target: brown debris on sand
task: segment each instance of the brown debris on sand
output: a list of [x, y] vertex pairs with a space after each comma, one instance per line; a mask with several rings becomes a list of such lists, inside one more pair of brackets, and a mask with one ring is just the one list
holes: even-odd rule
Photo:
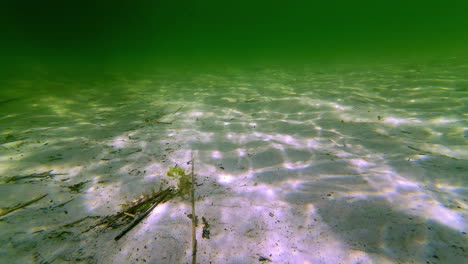
[[9, 177], [3, 180], [3, 183], [17, 182], [19, 181], [31, 179], [37, 179], [41, 180], [46, 179], [53, 179], [55, 176], [60, 175], [65, 175], [63, 174], [58, 174], [52, 173], [52, 170], [50, 170], [50, 171], [38, 173], [28, 174], [30, 175], [15, 176]]
[[15, 206], [8, 208], [0, 208], [0, 217], [4, 216], [10, 213], [25, 207], [34, 203], [40, 200], [49, 194], [44, 194], [29, 201], [24, 203], [21, 203]]
[[176, 194], [173, 188], [169, 188], [148, 196], [144, 196], [136, 201], [129, 204], [129, 207], [113, 215], [104, 217], [103, 219], [82, 232], [83, 233], [88, 232], [88, 231], [97, 227], [102, 226], [106, 229], [108, 228], [113, 229], [119, 228], [120, 226], [130, 225], [116, 237], [115, 240], [118, 240], [122, 237], [144, 219], [158, 204], [163, 203], [173, 198]]

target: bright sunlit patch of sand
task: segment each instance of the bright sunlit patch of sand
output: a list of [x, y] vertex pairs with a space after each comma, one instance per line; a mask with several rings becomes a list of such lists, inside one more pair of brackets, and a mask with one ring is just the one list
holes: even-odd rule
[[222, 154], [220, 151], [213, 151], [211, 157], [215, 159], [221, 159], [223, 155]]
[[347, 109], [346, 108], [338, 104], [334, 103], [330, 103], [330, 105], [336, 109], [343, 110]]
[[264, 141], [274, 141], [279, 143], [280, 144], [284, 144], [299, 148], [303, 148], [304, 146], [304, 142], [290, 135], [280, 134], [269, 134], [258, 132], [254, 132], [253, 135], [258, 138], [259, 138]]
[[[458, 193], [466, 193], [468, 190], [462, 186], [451, 185], [445, 184], [444, 185], [440, 184], [436, 184], [437, 187], [441, 190], [451, 193], [455, 194]], [[465, 205], [468, 205], [468, 201], [464, 199], [463, 195], [460, 195], [460, 197]]]
[[[353, 249], [348, 255], [345, 260], [344, 263], [351, 263], [370, 264], [375, 263], [373, 259], [365, 252], [360, 250]], [[383, 263], [389, 264], [394, 262], [389, 261], [387, 262], [383, 262], [385, 263], [380, 262], [378, 263], [385, 264]]]
[[237, 102], [237, 99], [236, 98], [222, 97], [221, 99], [225, 100], [231, 103], [233, 103]]
[[[381, 194], [391, 203], [397, 208], [412, 215], [416, 215], [424, 219], [436, 221], [453, 229], [461, 231], [468, 227], [463, 217], [455, 211], [446, 208], [423, 189], [422, 189], [418, 183], [401, 176], [398, 174], [391, 171], [386, 172], [389, 178], [387, 181], [374, 182], [374, 185], [379, 189]], [[416, 208], [420, 208], [420, 210], [413, 210]]]
[[318, 212], [317, 211], [316, 207], [312, 204], [307, 204], [306, 207], [306, 211], [308, 215], [314, 215]]
[[440, 118], [436, 118], [429, 121], [429, 123], [434, 124], [447, 124], [452, 123], [460, 121], [458, 120], [453, 118], [441, 117]]
[[70, 176], [75, 176], [79, 174], [83, 171], [83, 167], [79, 166], [80, 167], [76, 167], [68, 169], [68, 171], [67, 175]]
[[410, 124], [421, 123], [421, 121], [419, 120], [413, 119], [409, 119], [393, 117], [385, 117], [383, 120], [383, 122], [391, 124], [396, 126], [406, 124]]
[[306, 168], [310, 166], [310, 162], [285, 162], [284, 164], [283, 162], [283, 167], [287, 169], [301, 169]]
[[113, 147], [117, 149], [121, 149], [126, 147], [128, 144], [128, 137], [124, 136], [119, 136], [115, 138], [110, 142], [109, 141], [108, 145]]
[[254, 188], [256, 193], [261, 194], [261, 196], [265, 196], [266, 198], [270, 200], [274, 200], [277, 199], [277, 195], [274, 189], [267, 185], [259, 185]]
[[317, 149], [320, 147], [320, 142], [318, 140], [314, 139], [307, 139], [306, 142], [305, 146], [308, 148]]
[[295, 189], [301, 186], [301, 183], [302, 185], [304, 181], [302, 180], [295, 180], [291, 179], [286, 182], [286, 186], [287, 184], [291, 189]]
[[294, 137], [287, 135], [283, 135], [282, 138], [284, 143], [295, 146], [299, 146], [301, 145]]
[[281, 151], [284, 151], [284, 145], [279, 143], [272, 143], [271, 145], [272, 147]]
[[364, 168], [372, 166], [373, 164], [368, 162], [368, 161], [361, 159], [352, 159], [351, 158], [350, 163], [361, 168]]
[[232, 182], [233, 181], [233, 177], [230, 175], [225, 174], [222, 174], [218, 175], [218, 182], [224, 184], [228, 184]]
[[193, 111], [194, 112], [190, 112], [189, 111], [188, 116], [193, 118], [200, 117], [206, 114], [205, 112]]
[[459, 231], [466, 231], [468, 225], [465, 220], [463, 216], [447, 208], [443, 207], [440, 203], [438, 206], [433, 206], [432, 208], [428, 208], [421, 213], [427, 218], [434, 220], [449, 227]]
[[243, 157], [247, 155], [247, 153], [245, 149], [238, 149], [236, 150], [239, 156], [239, 157]]
[[409, 188], [414, 189], [418, 189], [420, 188], [418, 184], [415, 182], [408, 180], [405, 179], [401, 177], [400, 177], [394, 181], [398, 187]]

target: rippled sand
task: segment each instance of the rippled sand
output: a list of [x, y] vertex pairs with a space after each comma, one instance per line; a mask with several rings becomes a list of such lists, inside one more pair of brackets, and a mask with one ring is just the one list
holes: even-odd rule
[[[65, 80], [56, 81], [20, 80], [5, 83], [0, 102], [0, 208], [10, 208], [46, 194], [45, 198], [0, 217], [0, 263], [190, 263], [192, 254], [190, 197], [178, 197], [156, 207], [146, 219], [118, 241], [113, 240], [124, 228], [108, 229], [99, 226], [89, 230], [100, 218], [120, 212], [124, 204], [175, 183], [165, 175], [169, 167], [177, 165], [190, 172], [190, 159], [193, 154], [196, 175], [195, 204], [199, 221], [197, 232], [199, 263], [444, 263], [462, 263], [466, 260], [468, 147], [468, 65], [457, 60], [422, 64], [412, 63], [367, 66], [341, 65], [322, 67], [229, 67], [207, 71], [157, 71], [153, 74], [130, 80], [118, 75], [112, 80], [87, 81]], [[204, 228], [209, 230], [209, 238], [202, 238]], [[40, 173], [49, 177], [28, 177]]]

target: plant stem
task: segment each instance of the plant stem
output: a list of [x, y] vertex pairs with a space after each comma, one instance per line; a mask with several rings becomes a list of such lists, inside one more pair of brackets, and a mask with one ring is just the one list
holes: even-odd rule
[[195, 186], [194, 164], [194, 162], [193, 151], [192, 150], [191, 157], [191, 191], [190, 196], [191, 196], [192, 216], [192, 264], [196, 264], [197, 243], [196, 236], [196, 227], [197, 223], [196, 219], [197, 219], [195, 211], [195, 200], [194, 196], [195, 190], [194, 186]]

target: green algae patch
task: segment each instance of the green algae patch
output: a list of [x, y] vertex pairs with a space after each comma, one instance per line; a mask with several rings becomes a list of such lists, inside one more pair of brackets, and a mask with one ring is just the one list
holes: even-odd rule
[[167, 175], [171, 180], [175, 180], [177, 181], [177, 185], [175, 188], [176, 194], [180, 196], [184, 196], [190, 193], [192, 186], [191, 174], [187, 174], [185, 170], [177, 166], [170, 168], [169, 169], [167, 173]]

